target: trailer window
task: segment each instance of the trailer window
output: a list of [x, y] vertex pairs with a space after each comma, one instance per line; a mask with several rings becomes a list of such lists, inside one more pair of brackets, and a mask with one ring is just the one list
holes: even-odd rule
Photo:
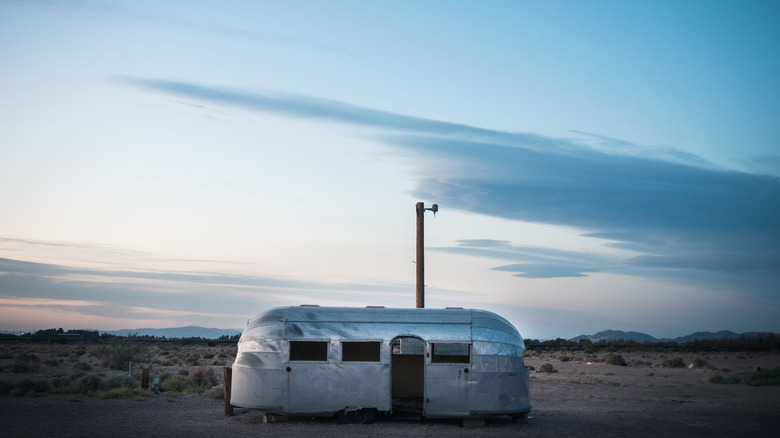
[[402, 337], [393, 339], [391, 347], [392, 347], [392, 355], [425, 355], [425, 343], [421, 339], [410, 337]]
[[342, 361], [346, 362], [353, 361], [361, 361], [380, 362], [380, 342], [342, 342]]
[[434, 363], [470, 363], [470, 344], [460, 343], [433, 343], [431, 362]]
[[290, 341], [290, 352], [289, 361], [327, 361], [328, 343], [327, 341]]

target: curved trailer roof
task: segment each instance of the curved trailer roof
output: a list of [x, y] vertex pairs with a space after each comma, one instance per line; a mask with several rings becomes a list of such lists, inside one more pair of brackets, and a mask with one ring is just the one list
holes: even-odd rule
[[270, 309], [250, 321], [244, 331], [239, 342], [266, 339], [309, 340], [313, 339], [330, 340], [357, 339], [392, 339], [399, 336], [416, 336], [428, 342], [466, 341], [473, 342], [477, 354], [510, 355], [521, 355], [525, 348], [523, 340], [515, 327], [504, 318], [491, 312], [473, 309], [451, 308], [444, 309], [367, 307], [363, 308], [341, 307], [324, 307], [305, 305]]

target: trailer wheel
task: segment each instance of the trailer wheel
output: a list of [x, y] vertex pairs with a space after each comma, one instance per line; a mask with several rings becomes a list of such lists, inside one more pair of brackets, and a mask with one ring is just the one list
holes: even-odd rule
[[369, 424], [375, 422], [377, 418], [377, 410], [373, 408], [366, 409], [361, 409], [350, 411], [343, 410], [338, 412], [338, 419], [341, 424]]

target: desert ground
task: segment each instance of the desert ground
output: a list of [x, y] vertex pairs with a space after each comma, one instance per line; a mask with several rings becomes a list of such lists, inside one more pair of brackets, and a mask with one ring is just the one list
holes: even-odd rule
[[[685, 353], [658, 351], [618, 351], [626, 366], [604, 363], [607, 352], [528, 351], [525, 364], [533, 368], [530, 375], [532, 411], [526, 420], [515, 423], [508, 418], [489, 419], [483, 427], [465, 428], [456, 420], [383, 420], [369, 425], [343, 425], [326, 418], [283, 418], [267, 424], [260, 412], [235, 407], [233, 416], [225, 416], [221, 367], [230, 365], [235, 357], [236, 345], [174, 345], [166, 344], [136, 345], [0, 343], [0, 417], [4, 437], [174, 436], [189, 437], [240, 436], [407, 436], [411, 435], [444, 436], [610, 437], [637, 436], [735, 437], [780, 437], [780, 385], [752, 386], [741, 383], [711, 383], [712, 378], [728, 382], [780, 366], [780, 352]], [[132, 381], [139, 382], [143, 368], [149, 368], [150, 378], [164, 377], [161, 394], [140, 390], [105, 389], [112, 383], [128, 381], [127, 370], [111, 369], [123, 354], [133, 354], [136, 362]], [[553, 372], [540, 372], [552, 366]]]

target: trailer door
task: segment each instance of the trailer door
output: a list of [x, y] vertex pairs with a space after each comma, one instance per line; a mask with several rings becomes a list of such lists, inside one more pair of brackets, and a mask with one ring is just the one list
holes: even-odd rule
[[430, 349], [430, 362], [427, 367], [425, 416], [440, 417], [457, 417], [468, 415], [470, 411], [470, 386], [471, 380], [470, 359], [471, 347], [470, 343], [433, 342]]
[[425, 384], [425, 361], [426, 343], [420, 338], [409, 336], [401, 336], [393, 339], [391, 343], [391, 388], [392, 410], [395, 415], [407, 415], [414, 419], [423, 416], [424, 406]]

